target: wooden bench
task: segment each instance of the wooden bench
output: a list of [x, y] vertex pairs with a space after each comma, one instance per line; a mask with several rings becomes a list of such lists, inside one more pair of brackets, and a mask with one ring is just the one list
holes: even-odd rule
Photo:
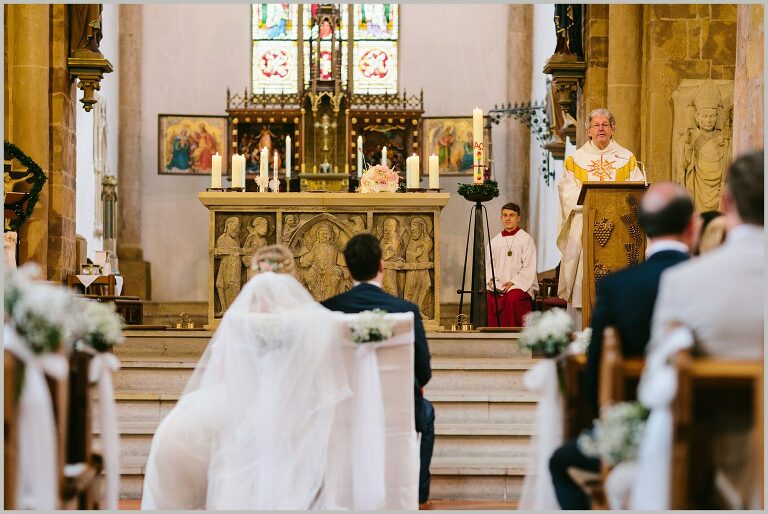
[[670, 509], [688, 509], [711, 508], [706, 502], [712, 489], [711, 475], [713, 470], [712, 457], [714, 448], [705, 423], [711, 423], [713, 412], [716, 416], [718, 408], [726, 405], [745, 408], [752, 413], [752, 426], [755, 442], [755, 468], [752, 474], [756, 476], [760, 491], [760, 503], [764, 506], [763, 475], [763, 459], [764, 455], [763, 436], [763, 361], [731, 361], [704, 357], [694, 358], [688, 349], [675, 355], [673, 361], [677, 369], [678, 390], [672, 406], [673, 418], [673, 437]]
[[625, 357], [622, 350], [621, 339], [615, 327], [609, 326], [604, 329], [601, 356], [599, 367], [598, 399], [600, 408], [622, 402], [635, 400], [640, 377], [646, 361], [643, 357]]

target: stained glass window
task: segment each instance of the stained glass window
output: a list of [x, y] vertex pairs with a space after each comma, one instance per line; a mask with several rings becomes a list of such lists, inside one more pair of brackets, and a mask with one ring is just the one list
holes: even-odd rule
[[[308, 87], [310, 76], [310, 52], [316, 51], [309, 43], [320, 38], [321, 78], [330, 78], [331, 28], [314, 26], [313, 17], [319, 4], [252, 4], [252, 88], [254, 93], [281, 93], [292, 94], [298, 92], [299, 79]], [[363, 94], [393, 93], [397, 91], [398, 72], [399, 4], [336, 4], [340, 13], [340, 25], [335, 34], [341, 59], [341, 86], [346, 89], [348, 82], [349, 59], [353, 58], [352, 75], [354, 93]], [[298, 77], [299, 58], [304, 62], [304, 77]]]

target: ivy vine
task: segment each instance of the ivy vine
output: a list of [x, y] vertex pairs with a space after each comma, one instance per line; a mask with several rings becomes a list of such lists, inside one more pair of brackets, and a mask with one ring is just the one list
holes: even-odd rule
[[32, 172], [33, 183], [32, 187], [27, 196], [16, 202], [9, 204], [5, 204], [5, 208], [9, 208], [14, 212], [16, 219], [11, 220], [7, 231], [11, 231], [18, 232], [19, 229], [31, 215], [47, 178], [44, 172], [36, 162], [28, 156], [20, 149], [12, 143], [4, 140], [4, 156], [6, 161], [14, 159], [18, 160], [27, 170]]

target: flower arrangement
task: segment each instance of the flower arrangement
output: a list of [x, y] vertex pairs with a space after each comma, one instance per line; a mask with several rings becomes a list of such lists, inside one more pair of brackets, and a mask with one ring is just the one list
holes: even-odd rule
[[600, 419], [595, 421], [592, 431], [583, 431], [576, 442], [584, 455], [603, 459], [611, 465], [615, 465], [623, 461], [636, 459], [646, 421], [649, 415], [649, 410], [638, 402], [621, 402], [606, 408], [603, 412]]
[[547, 356], [555, 356], [562, 352], [573, 339], [574, 326], [571, 318], [564, 309], [556, 308], [545, 312], [533, 311], [526, 315], [524, 319], [524, 326], [519, 342], [533, 352], [545, 354]]
[[81, 310], [82, 327], [81, 338], [84, 344], [91, 347], [98, 352], [103, 352], [108, 351], [122, 340], [122, 322], [120, 318], [110, 306], [91, 300], [85, 300]]
[[380, 165], [369, 166], [360, 178], [360, 185], [357, 192], [368, 193], [388, 192], [393, 193], [398, 191], [400, 184], [400, 178], [398, 173], [394, 169], [378, 164]]
[[280, 261], [276, 259], [268, 258], [263, 258], [258, 260], [255, 264], [252, 269], [257, 273], [268, 272], [273, 272], [278, 273], [290, 265], [290, 261]]
[[569, 346], [569, 350], [573, 353], [586, 353], [589, 346], [591, 340], [592, 330], [589, 326], [582, 331], [576, 332], [575, 337], [573, 341]]
[[363, 343], [383, 341], [392, 337], [393, 333], [393, 322], [385, 318], [387, 312], [380, 309], [359, 312], [355, 320], [349, 325], [354, 343]]

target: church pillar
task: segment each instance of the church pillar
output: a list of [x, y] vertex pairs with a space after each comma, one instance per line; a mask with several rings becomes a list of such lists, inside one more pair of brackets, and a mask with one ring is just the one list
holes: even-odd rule
[[616, 127], [614, 139], [637, 156], [641, 155], [640, 123], [641, 119], [642, 49], [642, 5], [612, 4], [608, 8], [608, 32], [610, 43], [608, 48], [607, 91], [607, 107], [616, 117]]
[[30, 217], [20, 230], [20, 247], [19, 264], [30, 261], [38, 263], [46, 274], [48, 261], [48, 217], [50, 182], [49, 87], [50, 12], [51, 6], [42, 4], [22, 5], [6, 5], [5, 25], [8, 48], [7, 76], [10, 112], [7, 118], [11, 122], [6, 128], [6, 139], [13, 143], [38, 164], [49, 178], [40, 192], [38, 201]]
[[53, 4], [51, 8], [50, 99], [50, 151], [51, 167], [49, 176], [48, 237], [48, 279], [58, 282], [66, 281], [68, 275], [77, 272], [75, 231], [76, 217], [76, 126], [77, 92], [75, 81], [70, 79], [67, 61], [69, 54], [69, 6], [65, 4]]
[[123, 294], [141, 297], [146, 300], [151, 299], [150, 276], [149, 264], [143, 260], [143, 250], [141, 244], [141, 185], [142, 179], [140, 135], [141, 131], [141, 51], [143, 33], [142, 4], [120, 4], [119, 9], [119, 23], [120, 37], [118, 62], [120, 67], [119, 80], [119, 113], [120, 125], [118, 137], [118, 192], [117, 249], [121, 273], [126, 277]]
[[[532, 4], [509, 5], [507, 46], [508, 50], [507, 65], [508, 86], [507, 91], [507, 100], [512, 103], [525, 103], [531, 101], [532, 87], [532, 70], [533, 8]], [[507, 176], [507, 199], [519, 204], [523, 210], [524, 226], [529, 227], [531, 210], [529, 197], [530, 181], [530, 129], [516, 120], [510, 120], [507, 135], [507, 170], [502, 170]]]
[[762, 4], [739, 4], [737, 14], [736, 60], [734, 88], [734, 123], [732, 144], [733, 158], [752, 150], [763, 148], [764, 132], [764, 39], [764, 8]]
[[584, 122], [588, 113], [597, 108], [606, 107], [606, 81], [608, 62], [608, 5], [602, 4], [588, 4], [584, 6], [585, 11], [584, 24], [584, 48], [586, 67], [584, 80], [579, 101], [577, 107], [576, 146], [579, 147], [587, 141], [587, 137]]

